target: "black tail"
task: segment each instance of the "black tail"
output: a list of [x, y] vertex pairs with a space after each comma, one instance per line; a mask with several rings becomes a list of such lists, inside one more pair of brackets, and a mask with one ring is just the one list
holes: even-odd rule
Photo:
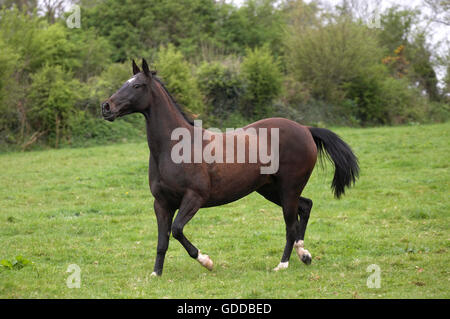
[[328, 129], [309, 127], [311, 133], [318, 149], [319, 157], [324, 155], [335, 165], [335, 172], [331, 187], [334, 191], [335, 197], [338, 198], [345, 193], [345, 187], [349, 187], [354, 184], [359, 174], [358, 160], [352, 151], [349, 145], [344, 142], [340, 137]]

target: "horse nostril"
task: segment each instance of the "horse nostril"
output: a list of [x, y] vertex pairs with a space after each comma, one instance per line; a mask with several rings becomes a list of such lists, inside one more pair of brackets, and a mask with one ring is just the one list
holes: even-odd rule
[[108, 102], [104, 102], [106, 103], [103, 103], [103, 107], [104, 111], [109, 112], [110, 110], [110, 106]]

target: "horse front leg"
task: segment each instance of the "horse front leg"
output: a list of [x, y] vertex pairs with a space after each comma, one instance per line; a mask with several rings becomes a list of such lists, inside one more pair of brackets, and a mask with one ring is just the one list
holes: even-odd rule
[[181, 203], [178, 213], [175, 219], [172, 226], [172, 234], [183, 246], [191, 257], [195, 259], [203, 266], [210, 270], [213, 268], [213, 263], [209, 256], [201, 253], [186, 237], [183, 233], [184, 226], [188, 223], [201, 207], [203, 203], [203, 199], [197, 194], [193, 191], [188, 190], [184, 196]]
[[169, 238], [171, 230], [172, 221], [175, 210], [170, 208], [165, 204], [155, 199], [154, 204], [154, 208], [157, 220], [158, 230], [158, 239], [156, 259], [155, 261], [154, 270], [151, 275], [154, 276], [161, 276], [165, 257], [168, 248], [169, 242]]
[[310, 252], [304, 248], [304, 237], [310, 214], [313, 203], [309, 198], [300, 197], [299, 203], [298, 214], [300, 218], [300, 222], [298, 224], [297, 233], [297, 237], [295, 242], [294, 247], [299, 257], [302, 262], [308, 265], [311, 263], [312, 259]]

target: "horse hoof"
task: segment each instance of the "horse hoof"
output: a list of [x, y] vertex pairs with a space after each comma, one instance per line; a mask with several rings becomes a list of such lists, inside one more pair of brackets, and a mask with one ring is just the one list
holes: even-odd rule
[[200, 264], [206, 268], [211, 271], [213, 268], [213, 262], [209, 256], [207, 255], [202, 254], [199, 252], [197, 259]]
[[312, 259], [311, 255], [308, 250], [304, 249], [304, 244], [303, 240], [300, 240], [294, 243], [294, 247], [300, 260], [307, 265], [311, 264]]
[[307, 265], [310, 265], [312, 260], [311, 254], [308, 252], [306, 252], [302, 255], [301, 260], [301, 261]]

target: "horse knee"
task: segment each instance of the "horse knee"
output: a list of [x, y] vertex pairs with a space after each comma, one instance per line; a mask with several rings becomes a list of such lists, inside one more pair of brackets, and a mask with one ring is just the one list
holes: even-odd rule
[[172, 230], [172, 234], [175, 239], [180, 240], [182, 238], [183, 234], [183, 228], [180, 226], [176, 224], [173, 224], [171, 230]]

